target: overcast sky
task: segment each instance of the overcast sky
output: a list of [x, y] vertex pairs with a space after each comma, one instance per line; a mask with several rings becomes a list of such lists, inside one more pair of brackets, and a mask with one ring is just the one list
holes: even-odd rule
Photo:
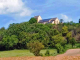
[[38, 15], [39, 15], [44, 19], [58, 17], [60, 19], [64, 19], [65, 22], [69, 21], [73, 21], [77, 23], [80, 17], [80, 0], [0, 0], [0, 28], [3, 27], [8, 28], [9, 24], [14, 23], [19, 23], [27, 21], [29, 21], [30, 18], [35, 16]]

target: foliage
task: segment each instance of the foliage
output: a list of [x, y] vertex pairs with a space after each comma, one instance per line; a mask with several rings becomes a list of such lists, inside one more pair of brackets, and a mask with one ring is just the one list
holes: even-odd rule
[[57, 43], [61, 44], [65, 44], [66, 42], [64, 36], [63, 38], [61, 34], [58, 35], [56, 35], [52, 37], [52, 38], [54, 42], [54, 44], [58, 44]]
[[31, 18], [29, 21], [30, 24], [37, 23], [37, 20], [35, 18]]
[[48, 49], [45, 54], [45, 56], [50, 56], [50, 53]]
[[67, 37], [66, 35], [67, 40], [67, 44], [69, 44], [71, 42], [72, 38], [72, 32], [67, 33]]
[[41, 53], [44, 57], [46, 52], [48, 50], [50, 55], [53, 56], [57, 55], [58, 53], [57, 54], [57, 49], [53, 49], [55, 48], [51, 49], [44, 49], [40, 51], [40, 55]]
[[62, 32], [63, 36], [67, 36], [66, 35], [68, 32], [68, 28], [69, 27], [65, 26], [62, 28]]
[[71, 41], [72, 47], [74, 46], [76, 42], [74, 38], [73, 37]]
[[43, 44], [38, 42], [33, 42], [35, 43], [28, 43], [28, 45], [27, 45], [30, 50], [30, 52], [32, 52], [35, 56], [39, 56], [41, 54], [39, 54], [41, 49], [45, 48], [44, 47], [44, 45]]
[[55, 45], [56, 49], [57, 49], [57, 53], [62, 53], [63, 51], [63, 46], [62, 48], [61, 43], [60, 45], [59, 43]]
[[[76, 39], [77, 42], [76, 43], [80, 43], [80, 23], [74, 23], [73, 21], [69, 22], [67, 22], [60, 24], [57, 25], [53, 24], [41, 24], [36, 22], [38, 21], [33, 18], [31, 18], [29, 22], [17, 23], [10, 24], [8, 28], [6, 30], [4, 27], [0, 28], [0, 50], [4, 50], [19, 49], [28, 49], [28, 48], [27, 44], [35, 42], [43, 43], [41, 44], [44, 45], [44, 48], [57, 48], [59, 51], [59, 48], [58, 47], [62, 48], [61, 49], [61, 51], [66, 49], [67, 48], [69, 47], [64, 48], [66, 47], [64, 46], [70, 44], [74, 46], [74, 47], [76, 46], [75, 42]], [[57, 45], [61, 45], [59, 46]], [[78, 46], [79, 48], [79, 45]]]
[[2, 41], [3, 42], [6, 49], [11, 49], [9, 48], [13, 49], [14, 46], [14, 49], [18, 42], [17, 36], [13, 35], [11, 36], [5, 36]]

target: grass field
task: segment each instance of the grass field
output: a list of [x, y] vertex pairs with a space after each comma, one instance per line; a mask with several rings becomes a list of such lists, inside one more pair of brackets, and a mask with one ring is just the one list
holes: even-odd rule
[[[0, 57], [13, 57], [26, 56], [34, 56], [34, 54], [32, 52], [31, 54], [29, 50], [11, 50], [9, 51], [0, 51]], [[51, 51], [50, 52], [50, 54], [54, 55], [58, 54], [57, 53], [56, 49], [44, 49], [45, 50], [41, 50], [40, 53], [42, 53], [44, 55], [46, 51], [47, 50]]]
[[41, 50], [40, 53], [41, 53], [45, 56], [46, 51], [49, 50], [51, 56], [53, 56], [57, 55], [57, 50], [55, 49], [43, 49], [45, 50]]

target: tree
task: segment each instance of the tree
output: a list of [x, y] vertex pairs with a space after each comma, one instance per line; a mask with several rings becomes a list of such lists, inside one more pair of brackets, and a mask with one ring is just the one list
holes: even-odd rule
[[13, 46], [16, 46], [18, 42], [17, 36], [13, 35], [11, 36], [5, 36], [2, 41], [4, 44], [6, 49], [14, 49], [15, 47]]
[[0, 41], [2, 41], [4, 34], [5, 36], [5, 31], [6, 31], [4, 27], [3, 26], [0, 30]]
[[65, 36], [66, 36], [66, 35], [68, 32], [68, 28], [69, 27], [65, 26], [63, 27], [62, 28], [62, 35]]
[[5, 29], [3, 26], [0, 30], [0, 31], [4, 31]]
[[27, 45], [30, 50], [30, 52], [32, 52], [35, 56], [39, 56], [41, 54], [39, 54], [41, 49], [45, 48], [43, 47], [45, 46], [41, 43], [39, 42], [36, 42], [32, 43], [28, 43]]
[[71, 41], [72, 47], [74, 46], [76, 42], [74, 38], [73, 37]]
[[20, 33], [18, 37], [20, 38], [18, 38], [19, 40], [18, 44], [18, 48], [27, 48], [26, 44], [29, 42], [29, 38], [28, 40], [29, 37], [28, 36], [30, 35], [23, 31], [21, 32]]
[[65, 38], [60, 34], [53, 36], [52, 38], [54, 42], [54, 44], [58, 44], [57, 43], [64, 45], [66, 42]]
[[60, 45], [59, 43], [55, 45], [56, 49], [57, 49], [57, 53], [62, 53], [63, 49], [63, 46], [62, 48], [61, 43]]
[[66, 36], [67, 40], [67, 44], [69, 44], [71, 42], [72, 38], [72, 32], [69, 32], [69, 34], [68, 32]]
[[35, 18], [31, 18], [29, 21], [30, 24], [37, 23], [37, 20]]
[[60, 23], [63, 23], [63, 19], [60, 19]]

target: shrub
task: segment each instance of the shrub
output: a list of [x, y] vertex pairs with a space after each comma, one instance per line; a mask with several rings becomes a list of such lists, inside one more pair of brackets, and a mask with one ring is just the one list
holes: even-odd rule
[[40, 54], [39, 55], [40, 50], [44, 48], [44, 45], [42, 43], [38, 42], [33, 42], [35, 43], [28, 43], [28, 45], [27, 45], [30, 50], [30, 52], [32, 52], [35, 56], [39, 56]]
[[45, 54], [45, 56], [50, 56], [50, 53], [48, 49]]
[[72, 47], [74, 46], [76, 42], [74, 38], [73, 37], [71, 41]]
[[40, 56], [43, 56], [42, 52], [41, 54], [40, 52]]
[[57, 53], [62, 53], [63, 49], [63, 46], [62, 48], [61, 43], [60, 45], [59, 43], [55, 45], [56, 49], [57, 49]]

